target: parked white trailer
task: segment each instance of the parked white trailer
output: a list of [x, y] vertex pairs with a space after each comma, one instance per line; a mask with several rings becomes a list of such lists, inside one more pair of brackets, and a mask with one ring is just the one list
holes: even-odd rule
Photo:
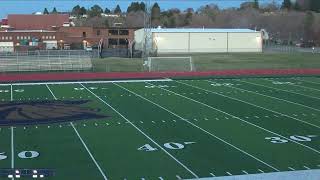
[[[158, 53], [209, 53], [232, 52], [262, 52], [262, 32], [248, 29], [212, 29], [190, 28], [185, 29], [173, 28], [158, 28], [151, 30], [151, 36], [152, 38], [148, 40], [152, 47], [152, 49]], [[140, 29], [135, 32], [135, 48], [142, 51], [145, 43], [145, 29]]]

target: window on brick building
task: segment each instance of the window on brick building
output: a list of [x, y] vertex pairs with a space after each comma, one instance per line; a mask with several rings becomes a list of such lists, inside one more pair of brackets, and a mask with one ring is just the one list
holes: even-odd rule
[[128, 45], [128, 40], [126, 39], [119, 39], [119, 45]]
[[119, 30], [119, 35], [129, 35], [129, 30]]
[[118, 39], [111, 38], [107, 41], [109, 41], [109, 45], [118, 45]]
[[119, 35], [119, 34], [118, 30], [109, 30], [109, 35]]

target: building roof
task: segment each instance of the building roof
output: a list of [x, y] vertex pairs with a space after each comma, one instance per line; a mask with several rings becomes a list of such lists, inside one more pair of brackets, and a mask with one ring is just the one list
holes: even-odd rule
[[57, 31], [43, 30], [6, 30], [4, 31], [0, 31], [1, 32], [7, 32], [22, 33], [26, 33], [35, 32], [40, 33], [38, 32], [52, 33]]
[[43, 15], [15, 14], [9, 14], [8, 17], [8, 25], [13, 28], [19, 30], [33, 30], [38, 29], [47, 30], [51, 29], [54, 26], [58, 27], [62, 26], [65, 22], [69, 22], [69, 15], [67, 14], [57, 14]]
[[156, 33], [178, 33], [176, 32], [185, 33], [199, 33], [203, 32], [210, 33], [218, 33], [225, 32], [223, 33], [232, 32], [237, 33], [235, 32], [242, 33], [257, 32], [257, 31], [249, 29], [227, 29], [211, 28], [205, 29], [207, 28], [154, 28], [156, 29], [152, 29], [151, 32]]

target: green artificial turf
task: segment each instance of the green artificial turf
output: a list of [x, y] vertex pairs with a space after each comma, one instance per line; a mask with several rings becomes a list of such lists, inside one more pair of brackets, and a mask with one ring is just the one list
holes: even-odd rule
[[[59, 84], [9, 84], [0, 86], [0, 103], [41, 101], [88, 100], [82, 107], [93, 109], [107, 117], [102, 119], [86, 119], [81, 121], [49, 124], [16, 126], [12, 127], [2, 126], [0, 130], [0, 155], [6, 155], [7, 159], [0, 160], [0, 168], [27, 169], [53, 169], [56, 175], [46, 179], [72, 180], [107, 179], [174, 179], [266, 173], [270, 172], [315, 169], [320, 169], [320, 108], [320, 77], [284, 77], [280, 78], [205, 79], [156, 81], [121, 81], [94, 83], [82, 82]], [[33, 158], [21, 158], [18, 154], [24, 151], [36, 151], [40, 156]], [[34, 114], [41, 113], [39, 107], [34, 107]], [[15, 109], [11, 111], [23, 112], [23, 110]]]

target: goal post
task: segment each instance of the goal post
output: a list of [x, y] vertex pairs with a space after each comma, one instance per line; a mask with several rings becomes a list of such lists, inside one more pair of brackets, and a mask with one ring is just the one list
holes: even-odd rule
[[149, 72], [156, 71], [195, 71], [195, 69], [193, 61], [191, 56], [186, 56], [184, 57], [148, 57], [148, 60], [146, 64], [148, 66]]

